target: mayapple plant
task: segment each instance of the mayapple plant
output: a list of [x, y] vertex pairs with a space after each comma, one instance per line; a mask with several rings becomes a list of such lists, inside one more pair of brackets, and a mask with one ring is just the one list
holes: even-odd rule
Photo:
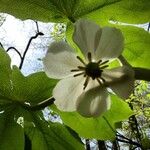
[[43, 61], [46, 74], [51, 78], [57, 79], [61, 79], [56, 86], [53, 91], [53, 95], [55, 99], [55, 104], [60, 110], [65, 111], [76, 111], [80, 114], [85, 117], [97, 117], [109, 109], [110, 109], [111, 103], [110, 97], [108, 93], [108, 87], [118, 96], [124, 99], [128, 98], [132, 92], [134, 88], [134, 72], [130, 66], [125, 65], [110, 69], [108, 68], [108, 64], [119, 57], [123, 51], [124, 47], [124, 39], [122, 34], [120, 30], [115, 28], [110, 27], [106, 27], [102, 28], [90, 21], [81, 19], [74, 23], [75, 27], [73, 38], [74, 41], [80, 49], [83, 55], [84, 56], [79, 56], [65, 41], [55, 42], [51, 44], [47, 53]]

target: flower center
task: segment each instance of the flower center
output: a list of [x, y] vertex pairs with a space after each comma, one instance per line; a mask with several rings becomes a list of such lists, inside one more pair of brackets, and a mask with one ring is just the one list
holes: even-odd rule
[[101, 62], [103, 61], [101, 60], [100, 60], [96, 62], [92, 62], [92, 56], [90, 52], [87, 55], [88, 61], [87, 65], [78, 55], [77, 58], [84, 66], [77, 66], [77, 69], [72, 69], [71, 72], [80, 72], [76, 74], [75, 73], [74, 77], [81, 75], [83, 75], [85, 78], [85, 80], [83, 88], [84, 90], [87, 86], [90, 78], [92, 78], [94, 80], [96, 79], [101, 86], [105, 81], [105, 78], [104, 80], [102, 76], [101, 78], [101, 75], [103, 71], [104, 68], [108, 67], [108, 65], [105, 65], [108, 61], [109, 60]]
[[86, 66], [85, 68], [85, 72], [87, 76], [91, 77], [93, 79], [97, 78], [101, 76], [102, 70], [100, 68], [98, 63], [93, 62], [89, 62]]

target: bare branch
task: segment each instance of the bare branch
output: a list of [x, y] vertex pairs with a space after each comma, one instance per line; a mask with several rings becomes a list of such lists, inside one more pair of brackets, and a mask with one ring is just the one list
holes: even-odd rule
[[19, 54], [21, 61], [22, 59], [22, 57], [20, 52], [14, 47], [10, 47], [5, 51], [8, 52], [11, 50], [15, 50], [13, 51], [17, 52], [18, 56]]
[[28, 50], [33, 39], [36, 39], [40, 34], [40, 36], [45, 35], [41, 32], [37, 32], [39, 33], [36, 33], [36, 35], [31, 37], [29, 40], [24, 52], [22, 57], [21, 62], [19, 66], [19, 69], [23, 69], [22, 68], [26, 54]]
[[2, 43], [0, 42], [1, 49], [2, 48], [4, 48]]

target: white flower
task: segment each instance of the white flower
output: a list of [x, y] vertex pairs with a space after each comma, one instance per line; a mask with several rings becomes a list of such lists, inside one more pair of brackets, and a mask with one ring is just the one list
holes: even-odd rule
[[50, 46], [45, 58], [44, 59], [44, 65], [46, 74], [50, 77], [57, 79], [61, 79], [56, 86], [53, 91], [53, 95], [55, 99], [55, 103], [58, 108], [63, 111], [78, 111], [82, 116], [89, 117], [97, 117], [110, 108], [111, 103], [110, 98], [108, 94], [107, 87], [111, 88], [116, 94], [122, 98], [127, 98], [131, 93], [133, 89], [134, 75], [133, 70], [126, 66], [119, 67], [112, 69], [106, 69], [108, 66], [108, 62], [117, 57], [121, 55], [122, 51], [123, 51], [124, 41], [122, 33], [118, 29], [114, 28], [107, 27], [101, 28], [97, 25], [89, 21], [85, 20], [80, 20], [75, 23], [75, 30], [73, 35], [73, 39], [83, 53], [84, 58], [79, 57], [75, 52], [67, 43], [63, 41], [59, 42], [53, 42]]

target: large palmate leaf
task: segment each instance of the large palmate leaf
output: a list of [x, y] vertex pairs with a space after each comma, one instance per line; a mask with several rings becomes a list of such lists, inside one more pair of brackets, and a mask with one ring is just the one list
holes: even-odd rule
[[27, 136], [28, 136], [32, 143], [32, 150], [59, 150], [64, 150], [69, 149], [74, 150], [79, 149], [77, 150], [82, 150], [84, 149], [83, 145], [80, 140], [80, 138], [76, 136], [78, 138], [74, 138], [71, 133], [66, 126], [63, 125], [59, 123], [46, 122], [46, 121], [39, 118], [39, 116], [32, 113], [34, 125], [29, 125], [26, 127], [25, 128]]
[[39, 20], [47, 22], [58, 22], [63, 21], [73, 13], [75, 5], [77, 0], [41, 0], [43, 1], [39, 0], [0, 0], [0, 12], [3, 12], [11, 14], [21, 19], [28, 19]]
[[148, 32], [143, 29], [137, 27], [129, 26], [116, 26], [118, 27], [122, 30], [125, 40], [125, 46], [123, 55], [124, 55], [127, 60], [128, 60], [130, 64], [136, 67], [141, 67], [150, 68], [150, 51], [150, 36], [149, 32]]
[[95, 21], [100, 23], [101, 21], [101, 24], [105, 22], [106, 23], [110, 20], [112, 20], [130, 23], [144, 23], [149, 21], [150, 19], [150, 8], [149, 10], [150, 5], [150, 1], [148, 0], [94, 0], [86, 0], [82, 1], [78, 0], [42, 0], [44, 1], [38, 0], [0, 0], [0, 12], [5, 12], [13, 15], [21, 19], [30, 19], [43, 21], [50, 22], [60, 22], [69, 20], [73, 22], [78, 19], [83, 17], [90, 18]]
[[115, 123], [126, 119], [132, 114], [132, 112], [127, 103], [119, 99], [115, 96], [112, 96], [112, 104], [111, 109], [104, 114], [104, 116], [101, 116], [97, 118], [86, 118], [81, 116], [76, 112], [62, 112], [57, 109], [56, 108], [55, 106], [51, 106], [52, 109], [59, 114], [65, 124], [70, 127], [78, 133], [81, 137], [88, 138], [94, 138], [103, 140], [107, 140], [109, 139], [111, 140], [115, 138]]
[[[140, 23], [144, 23], [149, 22], [150, 18], [150, 1], [148, 0], [107, 0], [94, 0], [94, 6], [92, 3], [93, 1], [91, 0], [87, 5], [85, 3], [88, 3], [85, 1], [81, 1], [81, 2], [80, 6], [83, 7], [81, 12], [80, 9], [75, 13], [78, 13], [74, 16], [77, 16], [91, 19], [100, 24], [106, 24], [111, 20], [116, 21], [129, 23], [133, 23], [137, 24]], [[84, 7], [84, 4], [85, 4], [88, 7]]]
[[14, 121], [14, 111], [15, 107], [7, 107], [7, 109], [5, 109], [4, 113], [1, 113], [0, 116], [0, 150], [24, 150], [24, 133], [23, 129], [20, 125], [15, 122]]

